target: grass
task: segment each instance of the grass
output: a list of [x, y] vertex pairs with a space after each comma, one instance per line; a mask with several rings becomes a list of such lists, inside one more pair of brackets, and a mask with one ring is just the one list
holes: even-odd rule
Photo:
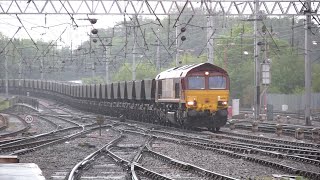
[[9, 108], [9, 101], [7, 100], [2, 99], [4, 98], [0, 98], [0, 111], [4, 110], [5, 109]]

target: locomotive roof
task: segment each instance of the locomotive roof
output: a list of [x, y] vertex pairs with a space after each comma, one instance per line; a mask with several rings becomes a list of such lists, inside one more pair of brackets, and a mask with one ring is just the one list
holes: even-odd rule
[[207, 69], [205, 70], [212, 70], [224, 73], [228, 73], [223, 69], [210, 63], [201, 63], [199, 64], [186, 65], [172, 68], [162, 72], [161, 73], [157, 75], [155, 79], [158, 80], [170, 78], [181, 78], [185, 77], [188, 73], [189, 72], [194, 69], [198, 69], [204, 67]]

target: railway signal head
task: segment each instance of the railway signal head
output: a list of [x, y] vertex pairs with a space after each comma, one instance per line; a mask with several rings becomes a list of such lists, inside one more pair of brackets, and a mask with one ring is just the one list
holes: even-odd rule
[[92, 29], [91, 32], [93, 34], [97, 34], [98, 32], [98, 30], [96, 29]]
[[97, 20], [98, 19], [92, 18], [94, 19], [89, 19], [90, 23], [92, 24], [96, 24]]

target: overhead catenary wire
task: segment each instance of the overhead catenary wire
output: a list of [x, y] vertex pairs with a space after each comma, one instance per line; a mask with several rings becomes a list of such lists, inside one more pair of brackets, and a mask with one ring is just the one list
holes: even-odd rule
[[178, 22], [181, 15], [189, 2], [189, 0], [187, 0], [185, 4], [179, 14], [174, 24], [173, 23], [173, 28], [177, 27], [176, 26], [177, 21]]
[[160, 39], [155, 32], [153, 28], [151, 28], [152, 31], [157, 38], [160, 42], [161, 44], [165, 49], [170, 56], [172, 59], [173, 57], [166, 47]]
[[139, 28], [143, 38], [144, 42], [144, 44], [147, 48], [148, 50], [148, 45], [146, 41], [145, 37], [141, 28], [140, 22], [139, 21], [137, 15], [135, 17], [137, 23], [137, 27]]
[[212, 34], [211, 34], [207, 41], [205, 46], [203, 47], [201, 51], [197, 57], [199, 58], [203, 52], [203, 51], [206, 47], [208, 43], [211, 39], [214, 34], [215, 34], [216, 30], [215, 28]]
[[278, 45], [275, 41], [272, 34], [271, 34], [269, 30], [265, 24], [264, 20], [263, 22], [262, 20], [263, 25], [265, 26], [268, 33], [272, 40], [279, 52], [281, 51]]
[[163, 26], [160, 20], [154, 11], [151, 7], [148, 1], [149, 0], [145, 0], [145, 4], [146, 3], [149, 10], [151, 9], [152, 12], [156, 18], [156, 19], [159, 23], [162, 28]]
[[31, 40], [37, 49], [39, 50], [38, 46], [37, 45], [31, 36], [28, 31], [25, 27], [18, 15], [16, 15], [17, 18], [22, 26], [25, 30]]
[[77, 27], [78, 27], [77, 23], [75, 21], [73, 16], [69, 13], [64, 4], [64, 2], [63, 4], [61, 0], [59, 0], [61, 4], [67, 13], [70, 17], [72, 21], [75, 25]]
[[21, 27], [17, 27], [19, 28], [17, 30], [14, 34], [9, 40], [6, 44], [4, 48], [0, 51], [0, 55], [1, 54], [5, 51], [6, 48], [10, 43], [17, 33], [20, 31]]
[[[56, 40], [50, 42], [46, 49], [42, 51], [43, 56], [46, 56], [52, 48], [52, 46], [53, 48], [52, 43], [56, 43], [61, 37], [67, 29], [67, 27], [66, 27], [59, 36]], [[40, 58], [40, 56], [37, 57], [35, 61], [38, 61]]]

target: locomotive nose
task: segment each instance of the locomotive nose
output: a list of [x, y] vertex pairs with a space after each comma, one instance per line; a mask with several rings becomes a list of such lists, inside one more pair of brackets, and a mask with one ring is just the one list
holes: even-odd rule
[[208, 97], [207, 99], [206, 97], [205, 102], [205, 103], [209, 103], [210, 102]]

